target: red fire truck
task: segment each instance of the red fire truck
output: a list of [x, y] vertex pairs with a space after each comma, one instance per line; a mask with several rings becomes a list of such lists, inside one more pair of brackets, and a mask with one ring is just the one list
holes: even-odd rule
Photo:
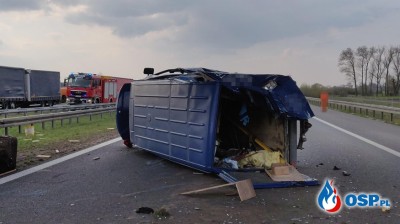
[[120, 90], [125, 83], [129, 83], [133, 81], [132, 79], [115, 77], [100, 75], [89, 73], [71, 73], [64, 81], [64, 87], [61, 88], [62, 97], [62, 101], [66, 102], [70, 104], [87, 103], [104, 103], [115, 102], [118, 96]]

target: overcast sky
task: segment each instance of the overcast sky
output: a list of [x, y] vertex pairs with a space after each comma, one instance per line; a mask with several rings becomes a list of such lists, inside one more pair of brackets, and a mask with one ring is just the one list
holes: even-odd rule
[[298, 84], [306, 84], [320, 83], [326, 85], [340, 85], [348, 83], [344, 76], [338, 72], [337, 61], [340, 51], [348, 47], [355, 48], [363, 45], [370, 46], [384, 46], [399, 45], [400, 29], [400, 1], [344, 0], [287, 0], [283, 1], [255, 0], [128, 0], [0, 0], [0, 65], [36, 69], [60, 71], [62, 78], [71, 72], [91, 72], [124, 77], [143, 78], [143, 67], [154, 67], [156, 71], [178, 67], [203, 67], [232, 72], [263, 73], [291, 75]]

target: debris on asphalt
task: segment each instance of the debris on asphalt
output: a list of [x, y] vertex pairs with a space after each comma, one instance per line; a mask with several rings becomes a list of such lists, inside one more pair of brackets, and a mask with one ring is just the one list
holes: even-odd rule
[[40, 158], [49, 158], [52, 156], [50, 155], [38, 155], [35, 157]]
[[154, 214], [156, 217], [161, 219], [162, 218], [167, 218], [171, 215], [170, 214], [165, 208], [162, 208], [154, 212]]
[[305, 179], [304, 175], [299, 172], [296, 168], [291, 165], [285, 165], [283, 166], [278, 164], [278, 166], [276, 167], [280, 168], [280, 170], [275, 168], [275, 170], [268, 170], [266, 169], [265, 171], [270, 178], [274, 181], [280, 182], [278, 181], [305, 181]]
[[239, 195], [241, 201], [247, 200], [256, 196], [256, 194], [251, 179], [245, 179], [247, 180], [243, 180], [235, 182], [219, 185], [200, 189], [181, 193], [183, 195], [187, 195], [194, 194], [202, 192], [220, 188], [235, 185], [237, 191]]
[[324, 165], [323, 163], [320, 163], [315, 166], [318, 167]]
[[333, 170], [339, 170], [342, 169], [336, 166], [334, 166]]
[[81, 141], [79, 140], [67, 140], [71, 143], [79, 143]]
[[140, 207], [140, 208], [136, 210], [136, 213], [150, 214], [155, 212], [154, 211], [152, 208], [146, 207]]
[[193, 172], [194, 175], [203, 175], [205, 173], [197, 172]]
[[273, 163], [271, 166], [271, 168], [272, 174], [277, 175], [289, 175], [290, 173], [290, 166], [286, 165], [287, 164]]
[[54, 151], [57, 153], [61, 152], [57, 149]]
[[101, 158], [99, 157], [94, 157], [93, 160], [99, 160]]
[[350, 176], [351, 174], [346, 171], [344, 171], [342, 172], [343, 176]]
[[381, 209], [383, 213], [389, 213], [391, 208], [386, 206], [383, 206], [385, 207], [381, 207], [383, 208]]

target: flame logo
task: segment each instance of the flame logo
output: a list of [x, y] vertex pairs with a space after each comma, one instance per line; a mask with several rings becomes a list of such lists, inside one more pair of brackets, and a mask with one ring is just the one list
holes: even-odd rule
[[326, 180], [325, 184], [321, 190], [318, 197], [318, 204], [321, 209], [329, 213], [334, 213], [339, 211], [342, 203], [337, 191], [333, 186], [333, 180], [329, 182], [330, 181]]

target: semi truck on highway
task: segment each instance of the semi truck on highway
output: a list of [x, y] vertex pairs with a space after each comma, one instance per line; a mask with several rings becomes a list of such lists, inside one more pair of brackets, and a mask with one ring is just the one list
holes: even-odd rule
[[71, 73], [64, 81], [64, 85], [61, 89], [61, 97], [62, 101], [70, 104], [87, 103], [105, 103], [116, 102], [117, 97], [120, 90], [125, 83], [131, 83], [133, 79], [114, 77], [102, 75], [98, 75], [90, 73]]
[[[287, 76], [271, 74], [244, 74], [223, 72], [204, 68], [170, 69], [154, 74], [154, 69], [146, 68], [144, 72], [148, 77], [123, 86], [117, 102], [117, 128], [125, 144], [129, 147], [135, 146], [175, 162], [204, 172], [215, 173], [228, 182], [234, 182], [243, 178], [243, 173], [254, 171], [261, 173], [262, 177], [255, 180], [254, 187], [259, 188], [317, 185], [319, 181], [296, 172], [297, 150], [303, 148], [303, 143], [306, 139], [305, 134], [311, 125], [308, 121], [314, 114], [304, 96], [291, 77]], [[282, 165], [287, 171], [286, 181], [270, 181], [266, 179], [265, 169], [271, 169]]]
[[32, 70], [21, 68], [0, 66], [0, 102], [3, 109], [13, 109], [19, 107], [27, 107], [32, 104], [40, 104], [41, 106], [54, 105], [60, 101], [60, 87], [59, 82], [61, 73], [53, 71]]

